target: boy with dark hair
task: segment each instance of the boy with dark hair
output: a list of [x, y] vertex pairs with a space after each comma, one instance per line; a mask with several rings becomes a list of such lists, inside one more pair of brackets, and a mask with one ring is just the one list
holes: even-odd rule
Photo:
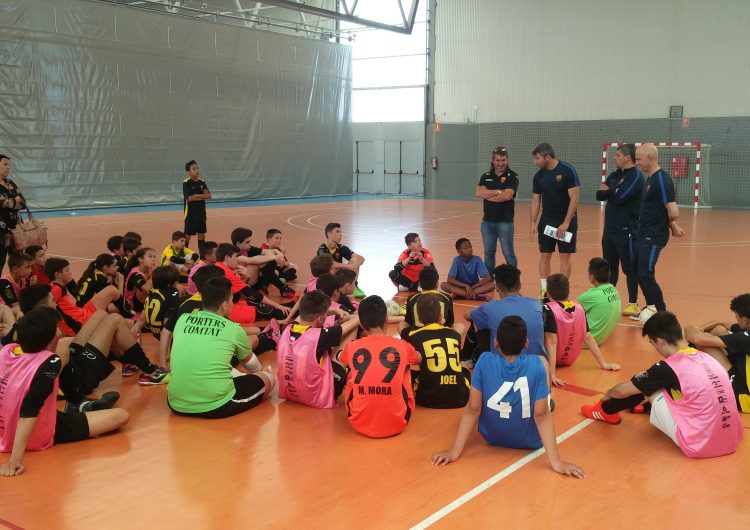
[[226, 278], [230, 280], [234, 303], [230, 309], [229, 319], [240, 324], [251, 324], [257, 319], [284, 319], [291, 309], [274, 301], [263, 295], [245, 283], [236, 271], [238, 265], [239, 249], [233, 245], [222, 243], [217, 248], [217, 264], [224, 272]]
[[269, 285], [274, 284], [283, 295], [288, 296], [290, 291], [294, 291], [279, 280], [275, 273], [277, 266], [285, 261], [281, 252], [271, 249], [264, 250], [252, 245], [252, 230], [240, 227], [233, 230], [230, 235], [231, 243], [239, 249], [240, 262], [245, 268], [243, 278], [247, 284], [253, 286], [265, 296]]
[[[36, 284], [45, 284], [50, 285], [51, 281], [44, 273], [44, 265], [46, 261], [46, 251], [44, 247], [37, 245], [33, 245], [26, 248], [25, 253], [33, 258], [32, 271], [29, 281], [29, 285]], [[35, 281], [31, 279], [35, 277]]]
[[82, 307], [78, 307], [75, 297], [71, 293], [68, 286], [72, 283], [75, 287], [69, 267], [69, 262], [61, 258], [48, 258], [45, 264], [45, 273], [52, 281], [51, 295], [68, 329], [67, 334], [72, 335], [80, 331], [82, 325], [98, 310], [106, 311], [109, 306], [121, 297], [120, 291], [112, 285], [108, 286], [97, 293]]
[[123, 236], [124, 240], [129, 238], [137, 240], [139, 247], [142, 243], [142, 237], [139, 233], [132, 231], [127, 231]]
[[[170, 382], [168, 388], [168, 403], [171, 410], [181, 415], [211, 419], [225, 418], [247, 411], [259, 404], [272, 390], [276, 381], [271, 371], [264, 371], [258, 359], [252, 351], [245, 331], [237, 324], [227, 318], [232, 310], [232, 284], [226, 277], [207, 280], [201, 292], [204, 309], [192, 314], [185, 314], [180, 317], [175, 326], [173, 341]], [[251, 373], [232, 377], [232, 358], [237, 359]]]
[[445, 465], [459, 458], [475, 425], [479, 422], [479, 432], [488, 444], [512, 448], [536, 450], [544, 447], [552, 469], [558, 473], [579, 478], [585, 478], [585, 472], [574, 464], [561, 460], [559, 453], [549, 406], [550, 392], [546, 367], [541, 357], [534, 355], [522, 355], [522, 351], [527, 347], [526, 325], [523, 319], [517, 316], [507, 316], [497, 325], [495, 345], [498, 351], [480, 357], [474, 369], [469, 401], [460, 420], [454, 443], [450, 450], [436, 453], [431, 458], [433, 465]]
[[55, 337], [58, 316], [52, 308], [39, 308], [22, 317], [17, 323], [19, 344], [9, 344], [0, 351], [0, 452], [12, 452], [9, 461], [0, 466], [0, 476], [17, 476], [25, 471], [23, 456], [27, 450], [36, 451], [47, 449], [55, 443], [75, 442], [115, 430], [127, 423], [130, 415], [123, 409], [100, 410], [73, 414], [56, 411], [56, 400], [60, 372], [69, 359], [65, 354], [57, 354], [47, 349]]
[[415, 233], [408, 233], [405, 237], [405, 242], [408, 248], [401, 252], [395, 265], [393, 270], [389, 272], [389, 277], [393, 283], [397, 286], [399, 291], [414, 291], [418, 290], [418, 286], [419, 273], [426, 267], [434, 267], [433, 258], [429, 250], [422, 247], [419, 235]]
[[[324, 230], [326, 241], [318, 247], [317, 255], [329, 255], [334, 259], [333, 269], [346, 268], [351, 269], [358, 275], [360, 267], [364, 264], [365, 258], [354, 252], [348, 247], [341, 244], [343, 234], [340, 223], [328, 223]], [[365, 295], [357, 285], [354, 294], [354, 298], [364, 298]], [[348, 263], [343, 263], [344, 259]]]
[[[154, 338], [160, 341], [162, 331], [171, 315], [180, 306], [180, 294], [176, 286], [180, 277], [176, 269], [171, 265], [164, 265], [154, 269], [152, 276], [152, 287], [148, 292], [144, 304], [144, 309], [133, 327], [134, 331], [139, 332], [144, 325], [153, 334]], [[160, 349], [159, 366], [166, 371], [167, 359]]]
[[355, 332], [358, 326], [358, 317], [350, 317], [344, 323], [323, 326], [332, 304], [331, 298], [320, 289], [302, 296], [299, 306], [299, 318], [284, 329], [278, 345], [277, 364], [279, 372], [279, 398], [294, 401], [317, 408], [334, 408], [346, 382], [346, 367], [333, 358], [333, 349], [343, 343], [346, 336]]
[[556, 366], [570, 366], [575, 362], [582, 351], [584, 343], [592, 354], [599, 365], [604, 370], [619, 370], [620, 366], [615, 363], [609, 363], [604, 358], [588, 328], [587, 321], [587, 316], [582, 306], [577, 301], [569, 300], [570, 286], [568, 278], [561, 274], [553, 274], [547, 278], [547, 294], [550, 301], [543, 304], [545, 343], [548, 359], [550, 379], [551, 383], [556, 386], [564, 386], [565, 382], [556, 376]]
[[187, 235], [179, 230], [172, 233], [172, 242], [163, 251], [161, 257], [161, 265], [171, 264], [178, 270], [181, 283], [187, 283], [188, 273], [192, 266], [197, 262], [199, 258], [198, 254], [186, 247]]
[[439, 275], [438, 270], [434, 267], [424, 267], [419, 274], [419, 284], [422, 292], [411, 295], [407, 300], [402, 309], [402, 313], [405, 317], [405, 322], [399, 325], [399, 332], [408, 327], [422, 327], [424, 324], [419, 318], [417, 310], [417, 302], [423, 295], [430, 294], [435, 294], [440, 301], [441, 309], [441, 317], [444, 326], [453, 327], [461, 334], [466, 330], [462, 325], [454, 325], [454, 317], [453, 298], [437, 290]]
[[467, 334], [462, 358], [466, 358], [472, 352], [471, 357], [475, 359], [485, 351], [491, 351], [495, 343], [495, 334], [499, 324], [504, 317], [512, 315], [520, 316], [526, 323], [528, 335], [528, 347], [522, 352], [547, 357], [544, 345], [544, 327], [542, 311], [542, 306], [538, 300], [521, 296], [521, 271], [514, 267], [506, 264], [502, 264], [495, 268], [494, 274], [496, 290], [500, 299], [491, 301], [465, 313], [464, 317], [468, 321], [473, 322], [473, 326]]
[[580, 294], [577, 299], [585, 311], [589, 329], [597, 344], [602, 345], [617, 327], [622, 309], [620, 296], [615, 286], [609, 283], [610, 267], [607, 261], [601, 258], [592, 258], [589, 263], [588, 272], [588, 278], [593, 287]]
[[205, 201], [211, 199], [212, 195], [205, 182], [200, 176], [200, 166], [195, 160], [191, 160], [186, 163], [185, 168], [187, 174], [187, 178], [183, 180], [184, 232], [186, 235], [186, 245], [189, 244], [190, 240], [193, 235], [197, 235], [199, 250], [205, 238], [207, 230], [206, 223], [206, 206]]
[[216, 263], [216, 251], [218, 247], [218, 243], [211, 241], [205, 241], [200, 251], [200, 259], [191, 269], [188, 275], [187, 290], [187, 295], [193, 295], [198, 291], [193, 279], [197, 271], [205, 265], [212, 265]]
[[468, 369], [461, 367], [460, 354], [461, 335], [456, 331], [444, 325], [442, 301], [437, 293], [421, 294], [416, 304], [419, 320], [423, 323], [423, 327], [404, 329], [401, 333], [401, 337], [412, 345], [421, 356], [420, 370], [413, 374], [416, 405], [433, 408], [457, 408], [465, 406], [468, 401], [471, 375]]
[[81, 276], [77, 285], [76, 294], [77, 304], [82, 308], [97, 293], [109, 286], [113, 285], [121, 291], [124, 283], [124, 277], [117, 270], [117, 263], [115, 257], [108, 253], [102, 253], [93, 260]]
[[123, 258], [118, 266], [118, 271], [126, 277], [127, 271], [127, 264], [130, 259], [141, 246], [141, 242], [139, 239], [130, 237], [123, 237], [122, 248]]
[[735, 315], [735, 323], [718, 320], [709, 322], [700, 327], [689, 325], [685, 328], [685, 339], [713, 357], [728, 371], [735, 394], [739, 411], [745, 413], [750, 413], [750, 390], [748, 386], [750, 377], [750, 320], [750, 293], [744, 293], [733, 298], [730, 303], [730, 309]]
[[454, 298], [463, 298], [471, 300], [475, 299], [485, 301], [490, 299], [490, 295], [494, 289], [492, 278], [481, 259], [473, 254], [473, 249], [470, 241], [465, 238], [459, 238], [454, 245], [459, 255], [454, 258], [448, 274], [448, 281], [441, 284], [441, 290], [449, 294]]
[[122, 245], [124, 237], [122, 236], [117, 235], [109, 237], [106, 244], [109, 252], [115, 259], [118, 270], [123, 270], [126, 264], [126, 261], [123, 250]]
[[21, 289], [27, 286], [32, 273], [32, 268], [33, 258], [25, 253], [19, 253], [17, 252], [10, 255], [8, 262], [9, 273], [0, 276], [0, 296], [3, 302], [13, 310], [17, 317], [21, 315], [18, 305], [18, 299]]
[[353, 294], [356, 287], [356, 273], [349, 269], [337, 269], [334, 274], [340, 285], [339, 289], [340, 295], [338, 301], [342, 309], [351, 314], [356, 313], [357, 304], [352, 301], [348, 296]]
[[[341, 269], [335, 269], [334, 264], [335, 263], [333, 257], [329, 254], [318, 254], [310, 260], [311, 277], [306, 287], [304, 292], [310, 292], [316, 289], [317, 278], [321, 275], [327, 273], [334, 273], [338, 270], [343, 270]], [[348, 271], [352, 269], [344, 269]], [[355, 279], [356, 277], [356, 271], [355, 273]]]
[[621, 422], [620, 412], [637, 406], [647, 398], [651, 404], [650, 423], [664, 433], [690, 458], [709, 458], [733, 453], [743, 437], [743, 426], [738, 412], [732, 387], [728, 374], [718, 361], [708, 354], [690, 347], [683, 337], [681, 327], [675, 315], [667, 311], [659, 311], [649, 318], [642, 330], [642, 334], [663, 358], [647, 370], [635, 376], [628, 382], [619, 384], [608, 390], [603, 399], [594, 404], [581, 407], [582, 414], [589, 418], [617, 425]]
[[420, 363], [421, 357], [409, 343], [389, 336], [386, 328], [387, 310], [384, 300], [376, 295], [365, 298], [359, 305], [358, 314], [364, 336], [347, 344], [338, 359], [349, 367], [345, 400], [349, 424], [359, 433], [374, 438], [384, 438], [399, 434], [407, 426], [414, 407], [414, 400], [409, 365]]

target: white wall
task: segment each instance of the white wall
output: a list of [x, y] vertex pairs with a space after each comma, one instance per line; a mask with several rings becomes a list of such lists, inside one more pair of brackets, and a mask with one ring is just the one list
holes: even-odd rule
[[435, 112], [438, 122], [502, 122], [619, 119], [667, 117], [670, 105], [684, 105], [685, 116], [693, 117], [750, 115], [750, 0], [495, 0], [440, 0], [437, 7]]

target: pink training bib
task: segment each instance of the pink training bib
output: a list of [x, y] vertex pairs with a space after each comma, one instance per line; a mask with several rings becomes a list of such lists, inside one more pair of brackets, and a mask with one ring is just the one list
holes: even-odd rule
[[567, 312], [557, 301], [552, 301], [546, 304], [551, 310], [554, 316], [557, 327], [557, 339], [556, 362], [556, 366], [570, 366], [575, 362], [581, 353], [586, 331], [586, 322], [585, 311], [578, 302], [574, 302], [574, 308], [573, 312]]
[[320, 338], [321, 328], [309, 328], [294, 340], [291, 335], [293, 324], [286, 327], [282, 334], [278, 345], [277, 362], [277, 369], [279, 373], [279, 383], [278, 394], [280, 398], [298, 402], [316, 408], [334, 408], [336, 404], [334, 397], [334, 376], [330, 356], [324, 355], [319, 364], [316, 358], [316, 349]]

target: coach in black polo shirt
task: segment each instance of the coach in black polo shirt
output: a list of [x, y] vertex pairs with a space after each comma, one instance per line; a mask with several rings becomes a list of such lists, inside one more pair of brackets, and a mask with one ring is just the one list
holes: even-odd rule
[[603, 257], [610, 265], [610, 284], [617, 285], [620, 263], [627, 280], [628, 304], [623, 311], [624, 316], [638, 314], [640, 310], [637, 304], [638, 283], [636, 254], [637, 246], [636, 240], [639, 224], [639, 213], [644, 182], [643, 176], [635, 165], [635, 157], [636, 149], [634, 144], [625, 144], [618, 147], [615, 154], [615, 163], [618, 169], [610, 174], [596, 193], [597, 200], [606, 202], [604, 229], [602, 241]]
[[514, 201], [519, 183], [517, 174], [508, 167], [508, 153], [505, 147], [497, 147], [493, 152], [492, 165], [489, 171], [481, 176], [475, 192], [475, 197], [483, 199], [483, 208], [484, 214], [481, 228], [484, 250], [484, 262], [487, 270], [494, 271], [497, 242], [500, 239], [501, 249], [507, 264], [517, 268], [517, 259], [514, 252]]
[[[546, 297], [546, 282], [550, 272], [552, 254], [557, 246], [560, 258], [560, 272], [570, 279], [571, 269], [571, 254], [576, 252], [577, 232], [577, 210], [580, 194], [580, 182], [575, 169], [572, 165], [556, 159], [553, 148], [547, 143], [541, 143], [532, 152], [535, 165], [540, 168], [533, 178], [531, 213], [531, 235], [538, 237], [540, 253], [539, 269], [542, 288], [540, 298]], [[563, 237], [566, 231], [573, 234], [570, 242], [561, 241], [544, 234], [544, 230], [547, 225], [557, 228], [557, 237]]]
[[[677, 237], [684, 237], [685, 231], [676, 222], [679, 212], [675, 199], [674, 185], [670, 175], [660, 168], [658, 161], [658, 149], [652, 144], [643, 144], [636, 150], [636, 163], [643, 174], [647, 176], [640, 206], [640, 212], [638, 238], [638, 276], [639, 284], [646, 300], [646, 305], [657, 311], [666, 309], [662, 291], [655, 279], [655, 267], [661, 251], [666, 246], [671, 234]], [[630, 318], [639, 319], [636, 314]]]

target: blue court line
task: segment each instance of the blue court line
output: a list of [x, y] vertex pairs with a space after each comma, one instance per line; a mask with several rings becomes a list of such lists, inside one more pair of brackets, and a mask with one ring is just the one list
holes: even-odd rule
[[[207, 203], [207, 210], [259, 206], [329, 203], [376, 200], [394, 198], [423, 198], [422, 196], [410, 195], [345, 194], [347, 195], [322, 196], [315, 196], [296, 198], [233, 200], [212, 200]], [[42, 210], [33, 210], [34, 216], [41, 219], [77, 216], [88, 216], [126, 214], [144, 212], [158, 212], [169, 211], [182, 212], [182, 202], [170, 202], [168, 203], [133, 205], [116, 205], [105, 207], [73, 208]]]

